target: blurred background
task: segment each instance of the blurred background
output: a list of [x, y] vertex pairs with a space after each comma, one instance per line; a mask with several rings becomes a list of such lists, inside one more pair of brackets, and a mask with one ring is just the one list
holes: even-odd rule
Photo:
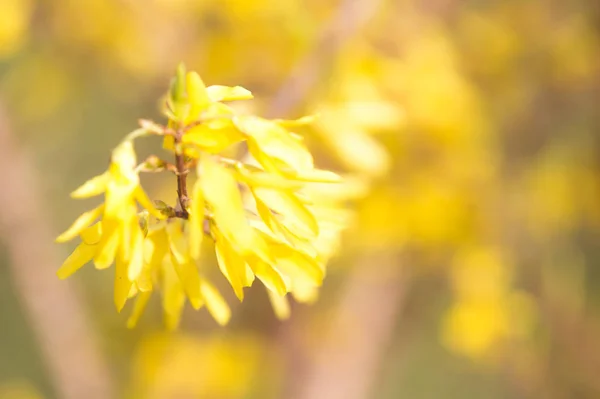
[[[337, 0], [0, 0], [0, 399], [101, 398], [328, 399], [447, 398], [600, 398], [600, 47], [600, 3], [596, 0]], [[319, 112], [319, 123], [303, 132], [320, 166], [348, 175], [355, 216], [330, 267], [318, 301], [310, 306], [294, 304], [290, 320], [278, 322], [263, 289], [252, 287], [242, 305], [228, 293], [234, 316], [228, 327], [218, 327], [205, 311], [186, 311], [179, 332], [165, 332], [157, 299], [153, 299], [136, 330], [126, 329], [127, 312], [116, 314], [112, 302], [112, 273], [86, 267], [68, 281], [58, 281], [54, 273], [73, 247], [53, 244], [54, 237], [92, 204], [70, 199], [68, 194], [86, 179], [105, 170], [111, 149], [143, 117], [160, 121], [159, 101], [179, 60], [198, 72], [208, 84], [242, 85], [254, 92], [253, 112], [283, 119]], [[170, 176], [152, 177], [143, 181], [152, 197], [172, 201], [176, 191]], [[142, 154], [161, 145], [149, 138], [137, 146]]]

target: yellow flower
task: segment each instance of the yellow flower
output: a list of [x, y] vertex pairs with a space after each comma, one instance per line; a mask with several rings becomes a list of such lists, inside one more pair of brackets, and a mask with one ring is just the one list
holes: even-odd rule
[[[207, 257], [202, 251], [204, 239], [214, 240], [218, 266], [240, 301], [244, 300], [244, 288], [251, 286], [257, 277], [266, 287], [277, 317], [289, 317], [288, 293], [304, 302], [313, 301], [325, 275], [325, 263], [333, 254], [341, 230], [347, 222], [347, 215], [339, 206], [339, 199], [325, 199], [308, 189], [314, 184], [337, 184], [342, 178], [335, 173], [315, 168], [313, 158], [300, 137], [286, 129], [310, 122], [311, 116], [292, 121], [266, 119], [254, 116], [240, 116], [220, 102], [251, 98], [250, 92], [240, 87], [206, 86], [195, 72], [186, 73], [182, 66], [172, 83], [165, 113], [170, 120], [165, 128], [150, 121], [141, 121], [142, 128], [132, 133], [113, 152], [109, 170], [85, 183], [71, 195], [76, 198], [85, 198], [105, 193], [105, 203], [82, 215], [56, 241], [63, 242], [80, 235], [82, 242], [58, 271], [59, 278], [65, 278], [91, 260], [100, 270], [115, 263], [115, 304], [120, 312], [128, 298], [136, 298], [128, 323], [129, 328], [136, 325], [153, 291], [161, 292], [165, 324], [171, 329], [178, 327], [186, 301], [195, 309], [205, 307], [220, 325], [226, 324], [231, 316], [230, 308], [216, 288], [206, 277]], [[141, 189], [138, 173], [142, 171], [170, 170], [177, 175], [178, 203], [175, 208], [161, 202], [159, 211]], [[175, 165], [154, 157], [138, 166], [131, 140], [144, 135], [164, 135], [163, 146], [175, 153]], [[228, 147], [243, 140], [247, 142], [249, 150], [260, 166], [245, 164], [219, 154]], [[186, 180], [189, 172], [195, 170], [197, 179], [188, 194]], [[138, 205], [146, 209], [139, 214]]]
[[[71, 227], [57, 238], [57, 242], [64, 242], [81, 235], [82, 242], [65, 262], [57, 273], [60, 278], [65, 278], [93, 259], [96, 268], [101, 269], [107, 268], [116, 261], [114, 301], [118, 311], [123, 308], [133, 284], [140, 275], [143, 265], [143, 233], [140, 227], [136, 201], [157, 218], [163, 218], [162, 214], [156, 210], [139, 184], [139, 177], [136, 171], [136, 158], [131, 141], [125, 141], [114, 150], [108, 172], [89, 180], [71, 194], [76, 198], [85, 198], [105, 193], [105, 202], [93, 210], [82, 214]], [[102, 221], [91, 227], [90, 226], [100, 216]]]

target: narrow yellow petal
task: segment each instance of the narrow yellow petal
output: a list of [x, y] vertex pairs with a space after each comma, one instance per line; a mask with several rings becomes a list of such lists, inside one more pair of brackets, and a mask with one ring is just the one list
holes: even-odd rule
[[293, 180], [274, 173], [269, 173], [257, 168], [253, 168], [246, 165], [239, 165], [236, 167], [238, 179], [250, 186], [257, 187], [270, 188], [284, 190], [296, 190], [302, 188], [304, 184], [302, 182]]
[[240, 116], [233, 119], [237, 127], [244, 133], [249, 136], [249, 140], [253, 142], [260, 151], [269, 158], [275, 159], [296, 171], [312, 169], [314, 164], [312, 156], [308, 149], [289, 134], [286, 129], [275, 122], [253, 116]]
[[144, 258], [145, 264], [142, 273], [138, 282], [139, 287], [143, 291], [152, 289], [152, 277], [157, 271], [161, 270], [166, 255], [169, 251], [168, 237], [164, 229], [161, 229], [146, 237], [144, 241]]
[[267, 291], [268, 296], [274, 311], [278, 319], [285, 320], [289, 319], [291, 312], [289, 301], [287, 296], [281, 296], [274, 294], [272, 291], [268, 290]]
[[131, 329], [135, 327], [139, 319], [144, 311], [151, 296], [151, 292], [139, 292], [135, 299], [133, 308], [132, 312], [127, 321], [127, 328]]
[[303, 126], [311, 124], [317, 119], [317, 115], [309, 115], [293, 120], [277, 119], [273, 121], [281, 126], [287, 128], [292, 127]]
[[295, 300], [302, 303], [312, 304], [318, 299], [319, 293], [318, 288], [313, 285], [308, 284], [304, 284], [298, 281], [294, 286], [292, 290], [292, 294]]
[[240, 86], [236, 86], [232, 87], [219, 85], [212, 85], [207, 88], [206, 91], [210, 100], [214, 102], [227, 101], [243, 100], [252, 99], [253, 97], [252, 93], [248, 90]]
[[58, 278], [63, 279], [68, 277], [90, 261], [91, 261], [95, 253], [96, 249], [95, 247], [82, 243], [76, 247], [72, 254], [67, 258], [63, 264], [59, 269], [57, 273]]
[[135, 174], [135, 169], [137, 162], [137, 157], [133, 145], [132, 141], [128, 140], [121, 142], [118, 146], [114, 148], [111, 154], [111, 166], [112, 170], [118, 171], [123, 177], [133, 177]]
[[294, 283], [300, 281], [317, 286], [321, 285], [324, 277], [324, 271], [315, 260], [304, 254], [284, 244], [277, 244], [273, 243], [270, 248], [276, 261], [275, 266], [283, 275], [289, 276]]
[[201, 250], [204, 233], [205, 207], [202, 192], [202, 187], [199, 181], [197, 181], [193, 188], [189, 221], [189, 231], [188, 235], [189, 241], [189, 250], [190, 256], [194, 259], [199, 259]]
[[187, 263], [191, 259], [190, 257], [188, 245], [182, 230], [182, 224], [180, 220], [171, 220], [166, 227], [166, 231], [168, 238], [169, 246], [171, 253], [176, 261], [181, 264]]
[[204, 304], [200, 290], [200, 276], [197, 267], [193, 261], [189, 261], [183, 264], [179, 264], [173, 258], [172, 260], [173, 264], [181, 282], [184, 290], [193, 308], [197, 310], [201, 308]]
[[153, 216], [161, 220], [166, 219], [166, 216], [159, 211], [154, 205], [145, 192], [141, 187], [142, 186], [137, 186], [134, 194], [135, 198], [141, 206], [147, 210]]
[[103, 226], [103, 232], [101, 240], [97, 245], [97, 251], [94, 257], [94, 264], [97, 269], [104, 269], [109, 267], [114, 261], [120, 241], [120, 231], [114, 224], [104, 223]]
[[174, 150], [174, 137], [172, 136], [165, 136], [163, 140], [163, 145], [162, 145], [165, 150], [170, 150], [170, 151]]
[[245, 272], [243, 276], [242, 283], [244, 287], [251, 287], [255, 279], [255, 276], [252, 270], [248, 264], [246, 264], [245, 268]]
[[200, 179], [203, 195], [206, 202], [210, 205], [215, 223], [222, 234], [236, 249], [242, 253], [254, 252], [254, 232], [247, 222], [246, 215], [237, 183], [230, 171], [217, 163], [212, 158], [207, 156], [202, 158], [198, 166], [198, 175], [202, 177]]
[[337, 174], [333, 172], [325, 170], [317, 169], [313, 169], [309, 170], [303, 170], [298, 172], [290, 177], [296, 180], [308, 182], [323, 183], [337, 183], [342, 182], [342, 178]]
[[243, 288], [246, 281], [246, 263], [242, 257], [238, 255], [222, 235], [215, 233], [215, 247], [218, 264], [222, 273], [229, 281], [236, 295], [241, 302], [244, 298], [244, 293]]
[[285, 295], [287, 292], [287, 287], [282, 277], [277, 270], [276, 270], [270, 265], [254, 255], [249, 255], [246, 259], [253, 273], [259, 278], [266, 288], [281, 296]]
[[109, 178], [109, 176], [106, 172], [102, 174], [94, 177], [90, 179], [71, 193], [71, 197], [80, 199], [87, 198], [99, 195], [105, 192]]
[[178, 327], [183, 309], [185, 304], [185, 294], [181, 283], [170, 260], [166, 257], [161, 270], [161, 283], [162, 303], [164, 314], [164, 320], [168, 330], [173, 330]]
[[119, 246], [120, 250], [120, 254], [123, 258], [123, 262], [129, 263], [132, 253], [132, 248], [134, 231], [136, 228], [135, 224], [137, 218], [132, 217], [133, 215], [129, 214], [118, 220], [118, 228], [120, 231], [120, 235], [121, 241]]
[[201, 112], [211, 103], [206, 86], [197, 72], [191, 71], [186, 75], [186, 85], [189, 103], [190, 103], [190, 111], [187, 120], [192, 121], [198, 119]]
[[73, 224], [64, 232], [56, 238], [56, 242], [65, 242], [69, 241], [74, 238], [78, 235], [85, 229], [89, 227], [95, 220], [101, 216], [104, 210], [104, 203], [92, 210], [85, 212], [77, 218]]
[[192, 144], [202, 150], [214, 154], [220, 153], [229, 147], [244, 140], [244, 137], [229, 119], [217, 119], [219, 120], [208, 121], [202, 124], [190, 128], [183, 137], [182, 142], [185, 144]]
[[283, 224], [287, 228], [293, 233], [301, 238], [312, 239], [317, 237], [319, 230], [317, 220], [307, 207], [293, 194], [270, 189], [260, 188], [253, 190], [253, 194], [260, 200], [270, 209], [279, 215]]
[[136, 281], [142, 272], [144, 265], [144, 239], [143, 234], [136, 221], [135, 229], [133, 229], [132, 236], [132, 252], [130, 262], [128, 268], [128, 277], [131, 282]]
[[137, 295], [138, 291], [137, 285], [134, 283], [132, 283], [130, 287], [130, 289], [128, 295], [128, 299], [134, 298]]
[[188, 246], [182, 231], [180, 221], [174, 221], [167, 226], [167, 231], [169, 239], [171, 254], [171, 258], [173, 265], [182, 284], [185, 292], [192, 305], [195, 309], [199, 309], [203, 305], [202, 296], [200, 292], [200, 277], [198, 269], [195, 263], [189, 255]]
[[132, 284], [129, 280], [127, 274], [127, 264], [124, 260], [120, 253], [116, 258], [115, 270], [114, 293], [114, 301], [117, 311], [120, 312], [123, 308], [129, 296], [130, 289]]
[[218, 291], [212, 284], [205, 280], [202, 280], [201, 285], [201, 292], [208, 310], [217, 323], [223, 326], [227, 324], [231, 316], [231, 311], [228, 305]]
[[102, 233], [102, 221], [100, 221], [85, 229], [80, 232], [80, 237], [82, 241], [89, 245], [93, 245], [98, 244], [101, 239]]

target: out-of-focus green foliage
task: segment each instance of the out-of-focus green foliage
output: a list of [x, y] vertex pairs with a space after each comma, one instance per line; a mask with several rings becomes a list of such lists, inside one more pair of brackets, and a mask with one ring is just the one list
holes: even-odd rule
[[[318, 302], [310, 307], [299, 306], [283, 327], [273, 318], [267, 297], [257, 292], [247, 306], [232, 309], [231, 325], [225, 331], [211, 327], [206, 315], [186, 314], [182, 335], [154, 336], [161, 319], [154, 313], [133, 332], [123, 330], [123, 319], [113, 316], [105, 286], [111, 277], [84, 272], [80, 282], [87, 288], [86, 303], [124, 395], [132, 397], [175, 397], [180, 393], [227, 398], [288, 398], [319, 347], [320, 334], [335, 311], [343, 284], [358, 267], [367, 267], [373, 280], [390, 277], [378, 264], [356, 265], [367, 254], [388, 251], [398, 254], [398, 267], [411, 268], [408, 294], [386, 348], [375, 375], [373, 398], [455, 398], [502, 397], [560, 398], [600, 396], [596, 367], [600, 359], [600, 272], [600, 156], [598, 98], [600, 83], [600, 10], [595, 0], [493, 0], [480, 2], [398, 0], [381, 2], [372, 21], [331, 55], [326, 44], [314, 66], [320, 77], [291, 115], [274, 115], [289, 119], [304, 113], [320, 114], [313, 127], [301, 129], [320, 164], [350, 176], [349, 195], [359, 199], [355, 221], [334, 259]], [[209, 83], [241, 84], [266, 101], [251, 111], [268, 110], [270, 100], [285, 81], [307, 72], [297, 68], [330, 28], [328, 22], [345, 2], [284, 0], [279, 1], [105, 0], [69, 1], [4, 0], [0, 2], [0, 94], [9, 109], [19, 140], [35, 154], [36, 166], [43, 178], [56, 226], [62, 226], [85, 209], [63, 199], [77, 182], [102, 170], [109, 151], [139, 116], [158, 114], [160, 96], [177, 61], [182, 59]], [[28, 378], [33, 386], [45, 387], [49, 382], [24, 367], [10, 369], [13, 348], [33, 345], [15, 333], [8, 342], [0, 342], [0, 382]], [[26, 331], [28, 326], [7, 316], [18, 302], [7, 299], [0, 310], [12, 330]], [[168, 181], [148, 185], [150, 196], [176, 196]], [[369, 326], [350, 325], [347, 331], [367, 331]]]

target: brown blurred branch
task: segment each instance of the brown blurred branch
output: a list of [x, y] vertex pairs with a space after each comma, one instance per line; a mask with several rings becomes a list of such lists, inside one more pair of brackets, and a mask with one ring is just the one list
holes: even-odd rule
[[54, 239], [47, 216], [49, 211], [43, 207], [45, 195], [42, 191], [29, 155], [14, 140], [4, 106], [0, 102], [0, 235], [9, 252], [11, 272], [14, 284], [41, 349], [49, 373], [59, 398], [68, 399], [112, 399], [115, 394], [108, 370], [84, 311], [80, 298], [71, 282], [59, 280], [54, 273], [60, 264], [60, 255], [54, 247]]
[[[407, 286], [405, 277], [396, 253], [388, 253], [384, 251], [365, 255], [348, 277], [344, 291], [334, 312], [331, 323], [321, 342], [321, 346], [310, 352], [316, 356], [311, 360], [304, 349], [298, 362], [301, 369], [292, 387], [293, 397], [300, 399], [367, 399], [378, 374], [380, 362], [390, 342], [394, 324], [403, 305], [405, 292]], [[324, 30], [312, 51], [296, 67], [291, 77], [279, 90], [267, 111], [268, 116], [280, 117], [290, 113], [304, 101], [319, 82], [326, 67], [335, 61], [342, 46], [360, 32], [381, 6], [383, 0], [345, 0], [340, 3], [337, 13]], [[296, 347], [298, 343], [291, 328], [284, 328], [282, 340], [287, 346]], [[378, 272], [374, 272], [372, 267], [378, 267]]]
[[324, 29], [311, 52], [300, 62], [295, 67], [291, 77], [281, 87], [272, 100], [267, 112], [267, 116], [274, 117], [280, 117], [289, 114], [305, 99], [318, 83], [325, 67], [335, 60], [342, 46], [356, 35], [374, 15], [384, 1], [381, 0], [342, 0], [336, 14]]
[[302, 356], [306, 357], [309, 351], [308, 363], [300, 366], [299, 375], [290, 390], [294, 399], [365, 399], [373, 397], [372, 390], [380, 374], [380, 370], [385, 354], [392, 342], [392, 336], [399, 314], [404, 306], [409, 277], [401, 264], [399, 254], [395, 251], [380, 251], [364, 254], [348, 277], [337, 305], [333, 310], [331, 320], [317, 346], [303, 350]]

